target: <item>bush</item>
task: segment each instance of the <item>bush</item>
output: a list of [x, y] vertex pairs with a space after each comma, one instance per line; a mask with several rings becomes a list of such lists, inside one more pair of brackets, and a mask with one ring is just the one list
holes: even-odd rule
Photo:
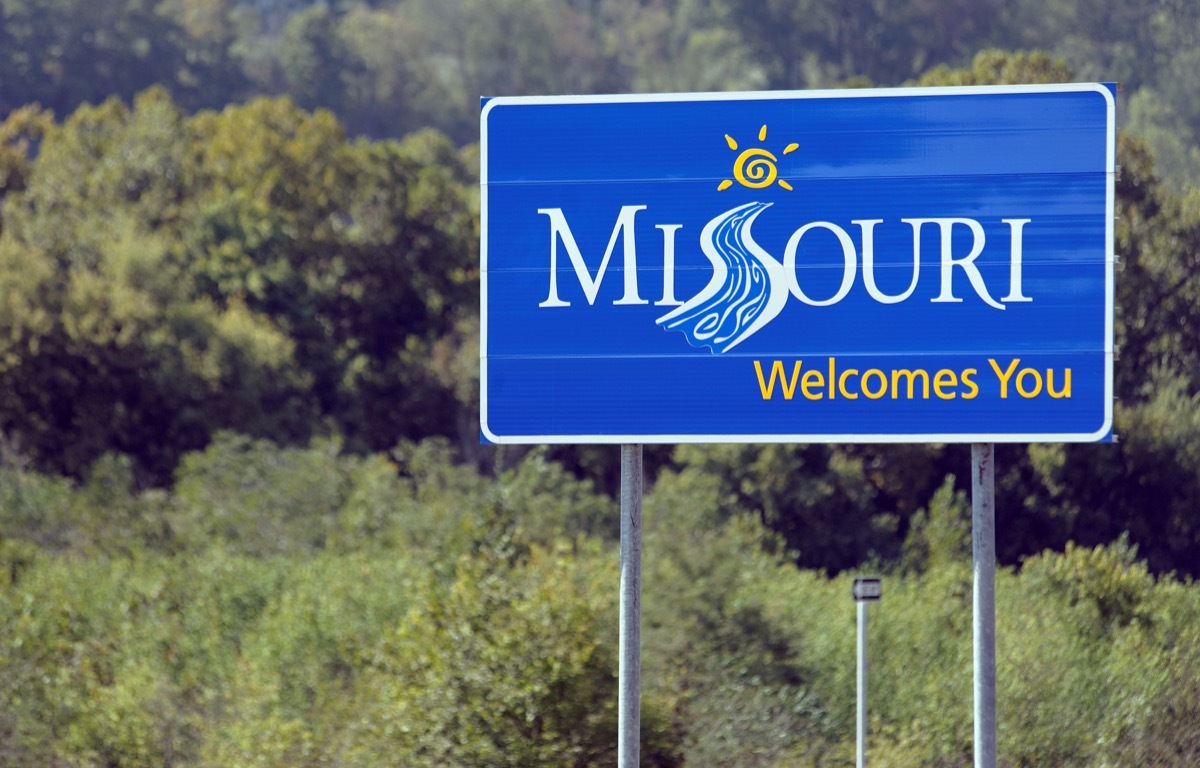
[[[373, 660], [373, 677], [364, 689], [361, 720], [346, 733], [344, 761], [365, 766], [402, 764], [408, 766], [475, 765], [554, 768], [611, 765], [616, 759], [617, 729], [615, 598], [618, 579], [614, 561], [599, 562], [594, 551], [576, 556], [569, 549], [522, 545], [511, 526], [494, 517], [478, 530], [474, 553], [457, 557], [449, 581], [427, 585], [425, 601], [411, 612]], [[675, 762], [660, 730], [653, 700], [643, 703], [643, 765], [670, 766]]]
[[778, 582], [793, 585], [797, 575], [778, 539], [765, 533], [758, 521], [744, 514], [725, 519], [720, 480], [687, 468], [681, 474], [663, 473], [645, 501], [644, 674], [648, 689], [671, 703], [672, 727], [680, 735], [685, 765], [770, 766], [820, 758], [829, 749], [830, 735], [824, 701], [812, 691], [816, 672], [802, 659], [808, 629], [784, 625], [764, 598]]
[[347, 494], [346, 472], [353, 459], [340, 460], [335, 442], [318, 442], [308, 449], [280, 448], [270, 443], [224, 432], [205, 451], [186, 455], [177, 469], [171, 523], [185, 546], [198, 549], [217, 541], [237, 552], [255, 556], [312, 551], [323, 547]]

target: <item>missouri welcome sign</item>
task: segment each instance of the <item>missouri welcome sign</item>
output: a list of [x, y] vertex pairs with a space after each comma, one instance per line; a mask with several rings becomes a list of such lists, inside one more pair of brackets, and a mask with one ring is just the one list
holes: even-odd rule
[[483, 101], [481, 120], [481, 424], [483, 439], [495, 442], [1001, 442], [1106, 440], [1111, 435], [1115, 96], [1106, 84], [719, 94], [496, 98]]

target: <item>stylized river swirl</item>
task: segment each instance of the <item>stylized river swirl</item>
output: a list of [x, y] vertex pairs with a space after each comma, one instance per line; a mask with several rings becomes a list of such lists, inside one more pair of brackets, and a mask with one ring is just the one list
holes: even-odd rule
[[766, 325], [781, 311], [787, 300], [788, 291], [782, 265], [758, 245], [751, 236], [751, 226], [754, 220], [770, 203], [753, 202], [731, 209], [708, 222], [701, 234], [701, 249], [713, 265], [713, 276], [708, 285], [694, 297], [657, 320], [664, 328], [682, 332], [693, 346], [707, 346], [717, 354], [727, 352]]

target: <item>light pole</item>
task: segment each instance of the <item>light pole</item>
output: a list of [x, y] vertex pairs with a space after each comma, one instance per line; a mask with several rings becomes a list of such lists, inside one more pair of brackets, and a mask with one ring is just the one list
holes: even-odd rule
[[881, 579], [873, 577], [858, 577], [853, 582], [853, 596], [857, 606], [857, 716], [856, 739], [856, 768], [865, 768], [866, 764], [867, 698], [867, 604], [881, 599]]

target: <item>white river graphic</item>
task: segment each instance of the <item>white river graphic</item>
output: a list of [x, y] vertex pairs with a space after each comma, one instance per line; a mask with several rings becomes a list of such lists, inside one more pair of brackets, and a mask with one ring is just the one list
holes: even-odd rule
[[755, 219], [771, 203], [751, 202], [720, 214], [705, 225], [700, 237], [701, 249], [712, 263], [713, 275], [708, 285], [694, 297], [657, 320], [665, 329], [682, 332], [694, 347], [708, 346], [714, 354], [727, 352], [768, 324], [783, 308], [789, 295], [783, 266], [753, 240], [750, 227]]

